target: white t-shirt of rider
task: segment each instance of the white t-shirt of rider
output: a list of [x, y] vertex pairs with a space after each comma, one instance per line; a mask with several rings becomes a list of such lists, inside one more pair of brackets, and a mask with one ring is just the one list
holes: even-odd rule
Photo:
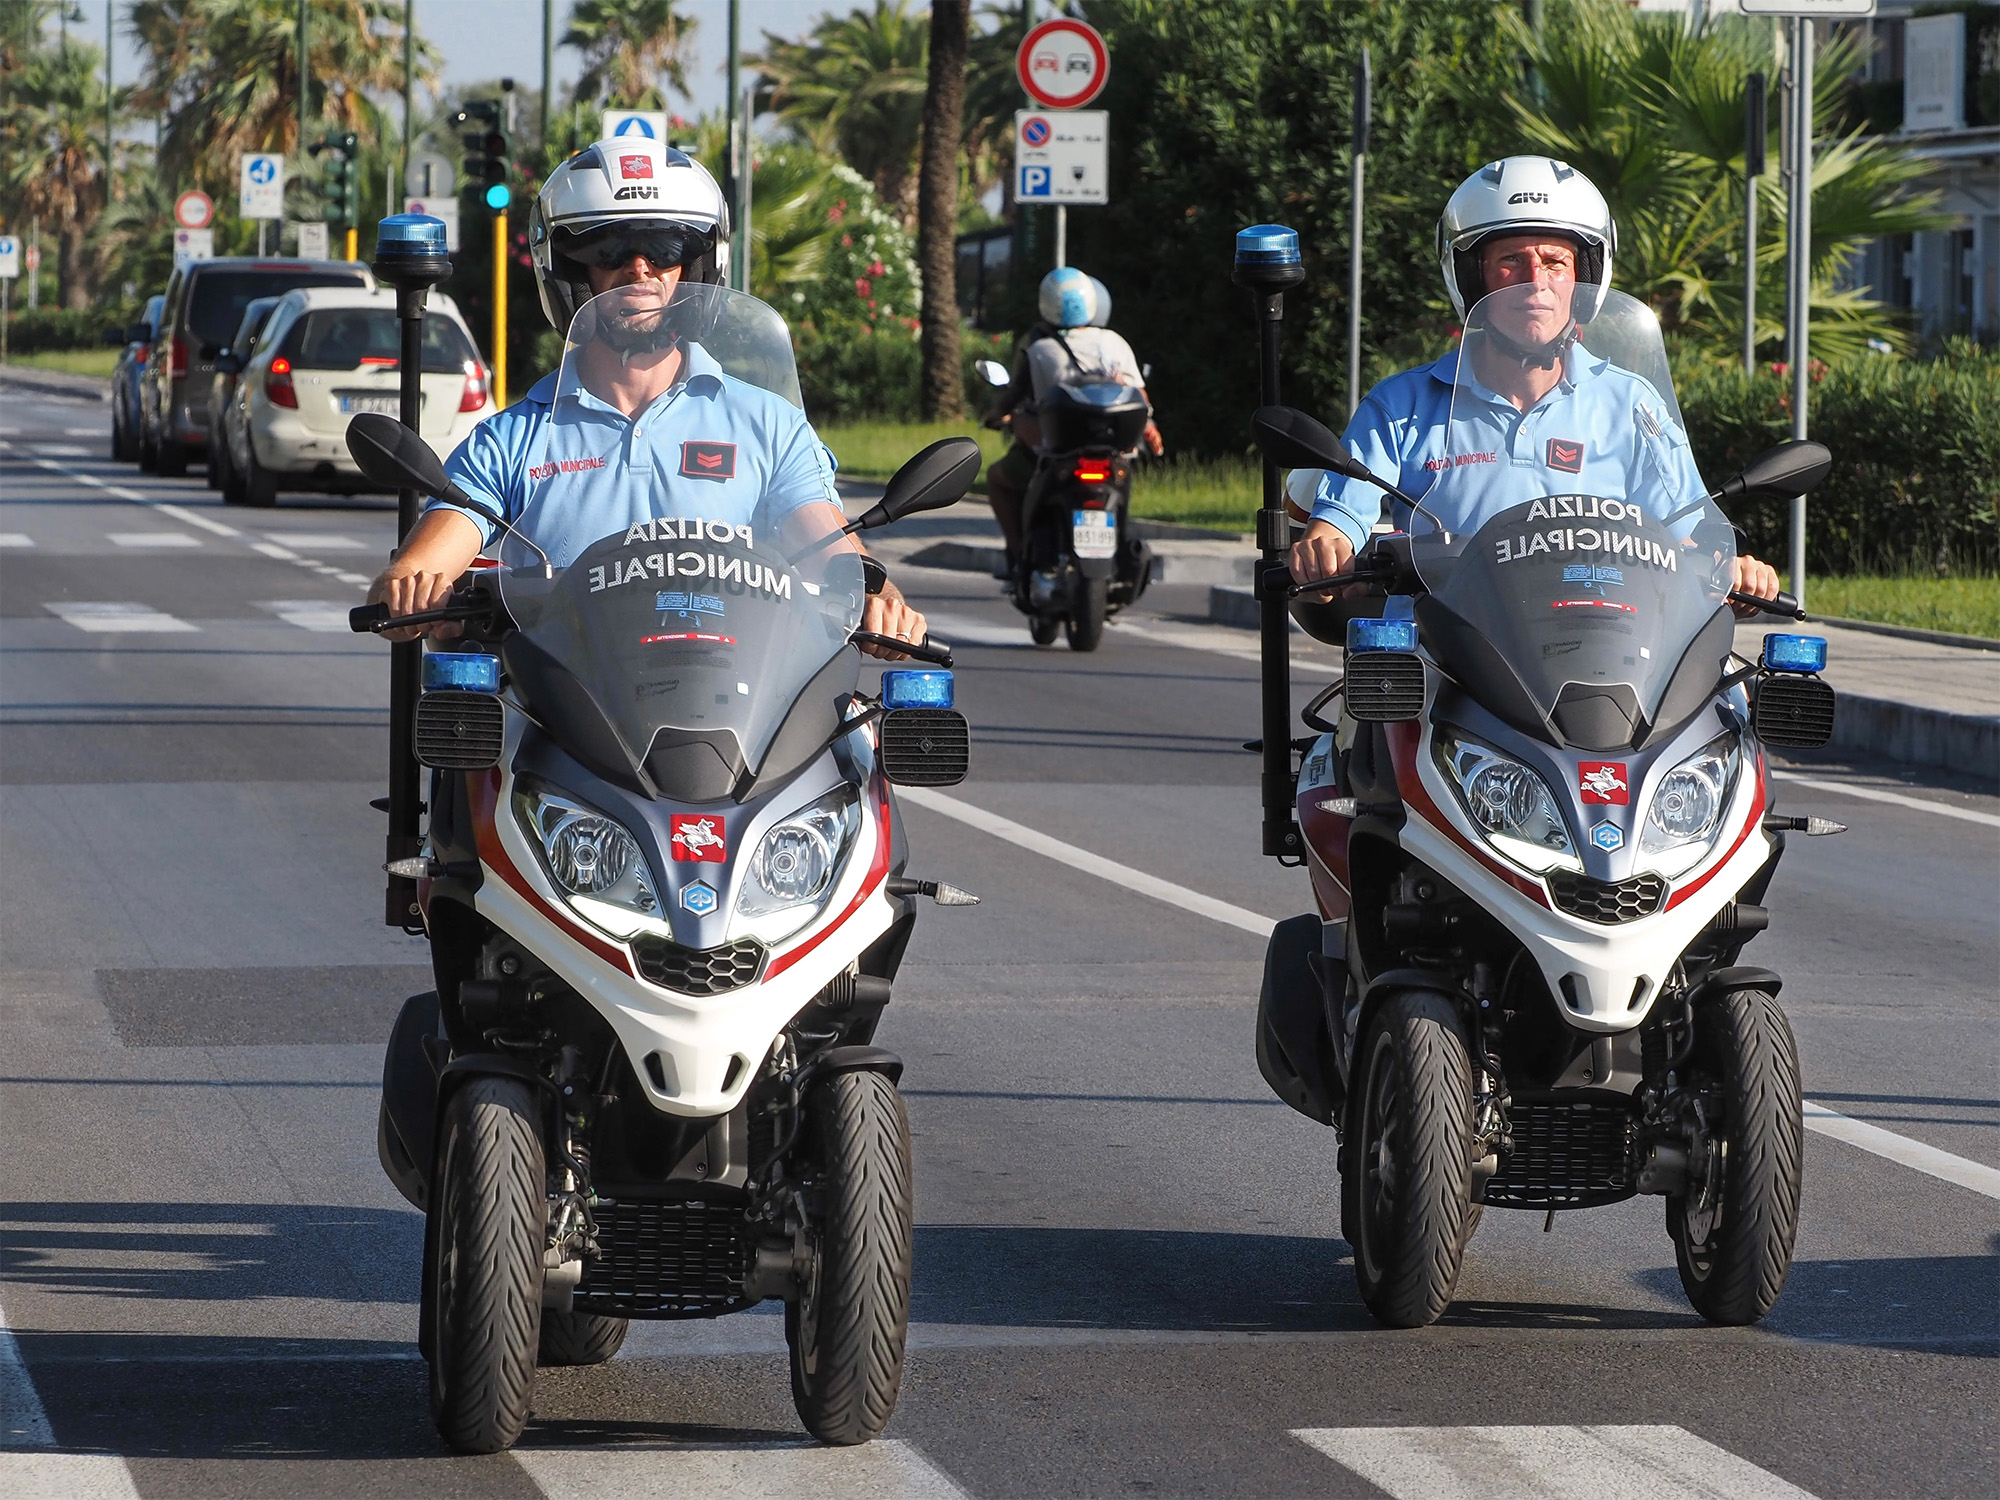
[[1027, 354], [1035, 401], [1039, 404], [1060, 384], [1112, 382], [1138, 387], [1144, 384], [1143, 376], [1131, 346], [1120, 334], [1108, 329], [1087, 326], [1063, 330], [1060, 341], [1054, 337], [1041, 338], [1030, 345]]

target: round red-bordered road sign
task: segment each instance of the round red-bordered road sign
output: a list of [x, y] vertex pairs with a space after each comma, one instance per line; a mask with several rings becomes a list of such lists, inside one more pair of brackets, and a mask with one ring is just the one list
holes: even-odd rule
[[176, 198], [173, 211], [175, 221], [181, 228], [198, 229], [208, 227], [214, 221], [215, 211], [213, 200], [205, 193], [199, 190], [187, 190]]
[[1101, 34], [1085, 22], [1060, 17], [1036, 26], [1024, 39], [1017, 53], [1017, 76], [1025, 92], [1045, 109], [1078, 109], [1090, 103], [1106, 86], [1109, 68], [1108, 50]]

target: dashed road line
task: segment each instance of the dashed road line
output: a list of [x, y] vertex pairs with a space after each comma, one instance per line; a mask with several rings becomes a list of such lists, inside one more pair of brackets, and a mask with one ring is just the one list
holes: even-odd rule
[[1775, 777], [1813, 790], [1887, 804], [1985, 826], [2000, 828], [2000, 816], [1970, 809], [1908, 796], [1880, 789], [1798, 775], [1788, 771], [1773, 771]]
[[963, 1500], [964, 1492], [908, 1442], [879, 1438], [861, 1446], [831, 1447], [809, 1442], [593, 1449], [517, 1448], [512, 1456], [549, 1500], [655, 1500], [694, 1495], [730, 1500], [792, 1500], [799, 1495], [856, 1500]]
[[1333, 1428], [1293, 1430], [1293, 1436], [1354, 1472], [1396, 1500], [1591, 1500], [1614, 1494], [1630, 1500], [1814, 1500], [1812, 1494], [1678, 1426], [1529, 1426]]
[[1871, 1124], [1842, 1115], [1808, 1099], [1804, 1103], [1804, 1123], [1807, 1129], [1988, 1197], [2000, 1200], [2000, 1171]]
[[180, 532], [143, 532], [139, 533], [107, 533], [107, 538], [114, 546], [130, 549], [161, 549], [194, 548], [201, 546], [199, 539]]
[[258, 607], [269, 611], [284, 622], [315, 633], [350, 633], [348, 606], [322, 600], [262, 601]]
[[15, 549], [33, 548], [37, 545], [32, 537], [23, 533], [0, 533], [0, 548]]
[[198, 631], [198, 627], [147, 605], [125, 602], [86, 602], [65, 601], [48, 603], [46, 608], [72, 626], [89, 633], [190, 633]]

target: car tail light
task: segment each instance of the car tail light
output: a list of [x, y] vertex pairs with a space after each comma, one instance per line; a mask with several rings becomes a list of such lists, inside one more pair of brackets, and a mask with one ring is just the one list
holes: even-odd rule
[[182, 378], [187, 374], [189, 363], [189, 352], [185, 338], [177, 336], [171, 342], [171, 377]]
[[1092, 484], [1105, 484], [1111, 482], [1112, 472], [1112, 463], [1109, 459], [1089, 458], [1080, 458], [1074, 463], [1073, 476], [1078, 482]]
[[483, 409], [487, 401], [486, 377], [483, 368], [475, 364], [465, 376], [464, 385], [458, 410], [462, 413], [476, 412]]
[[265, 394], [272, 405], [294, 409], [298, 408], [298, 400], [292, 377], [292, 366], [287, 358], [280, 356], [272, 360], [265, 382]]
[[134, 363], [139, 364], [145, 364], [148, 360], [150, 352], [150, 345], [146, 343], [140, 343], [135, 346]]

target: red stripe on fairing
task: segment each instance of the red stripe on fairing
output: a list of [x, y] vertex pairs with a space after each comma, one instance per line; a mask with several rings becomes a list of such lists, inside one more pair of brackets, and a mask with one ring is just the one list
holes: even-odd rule
[[500, 842], [495, 824], [501, 775], [497, 769], [467, 777], [476, 845], [481, 862], [572, 939], [622, 974], [633, 976], [634, 971], [625, 951], [597, 938], [549, 902], [527, 882]]
[[1725, 855], [1710, 866], [1708, 870], [1687, 884], [1674, 890], [1665, 909], [1671, 910], [1703, 888], [1720, 870], [1726, 866], [1756, 828], [1760, 826], [1767, 802], [1767, 786], [1765, 762], [1761, 750], [1756, 756], [1756, 794], [1743, 827]]
[[838, 918], [795, 947], [773, 959], [766, 969], [765, 980], [771, 980], [811, 953], [828, 937], [841, 927], [881, 885], [888, 871], [891, 845], [890, 809], [885, 783], [878, 793], [879, 827], [877, 831], [877, 848], [868, 874], [862, 886]]
[[1386, 724], [1388, 742], [1399, 789], [1407, 806], [1489, 871], [1544, 908], [1551, 906], [1546, 890], [1540, 880], [1532, 880], [1507, 868], [1460, 833], [1438, 808], [1418, 774], [1416, 760], [1421, 740], [1421, 726], [1416, 720]]

